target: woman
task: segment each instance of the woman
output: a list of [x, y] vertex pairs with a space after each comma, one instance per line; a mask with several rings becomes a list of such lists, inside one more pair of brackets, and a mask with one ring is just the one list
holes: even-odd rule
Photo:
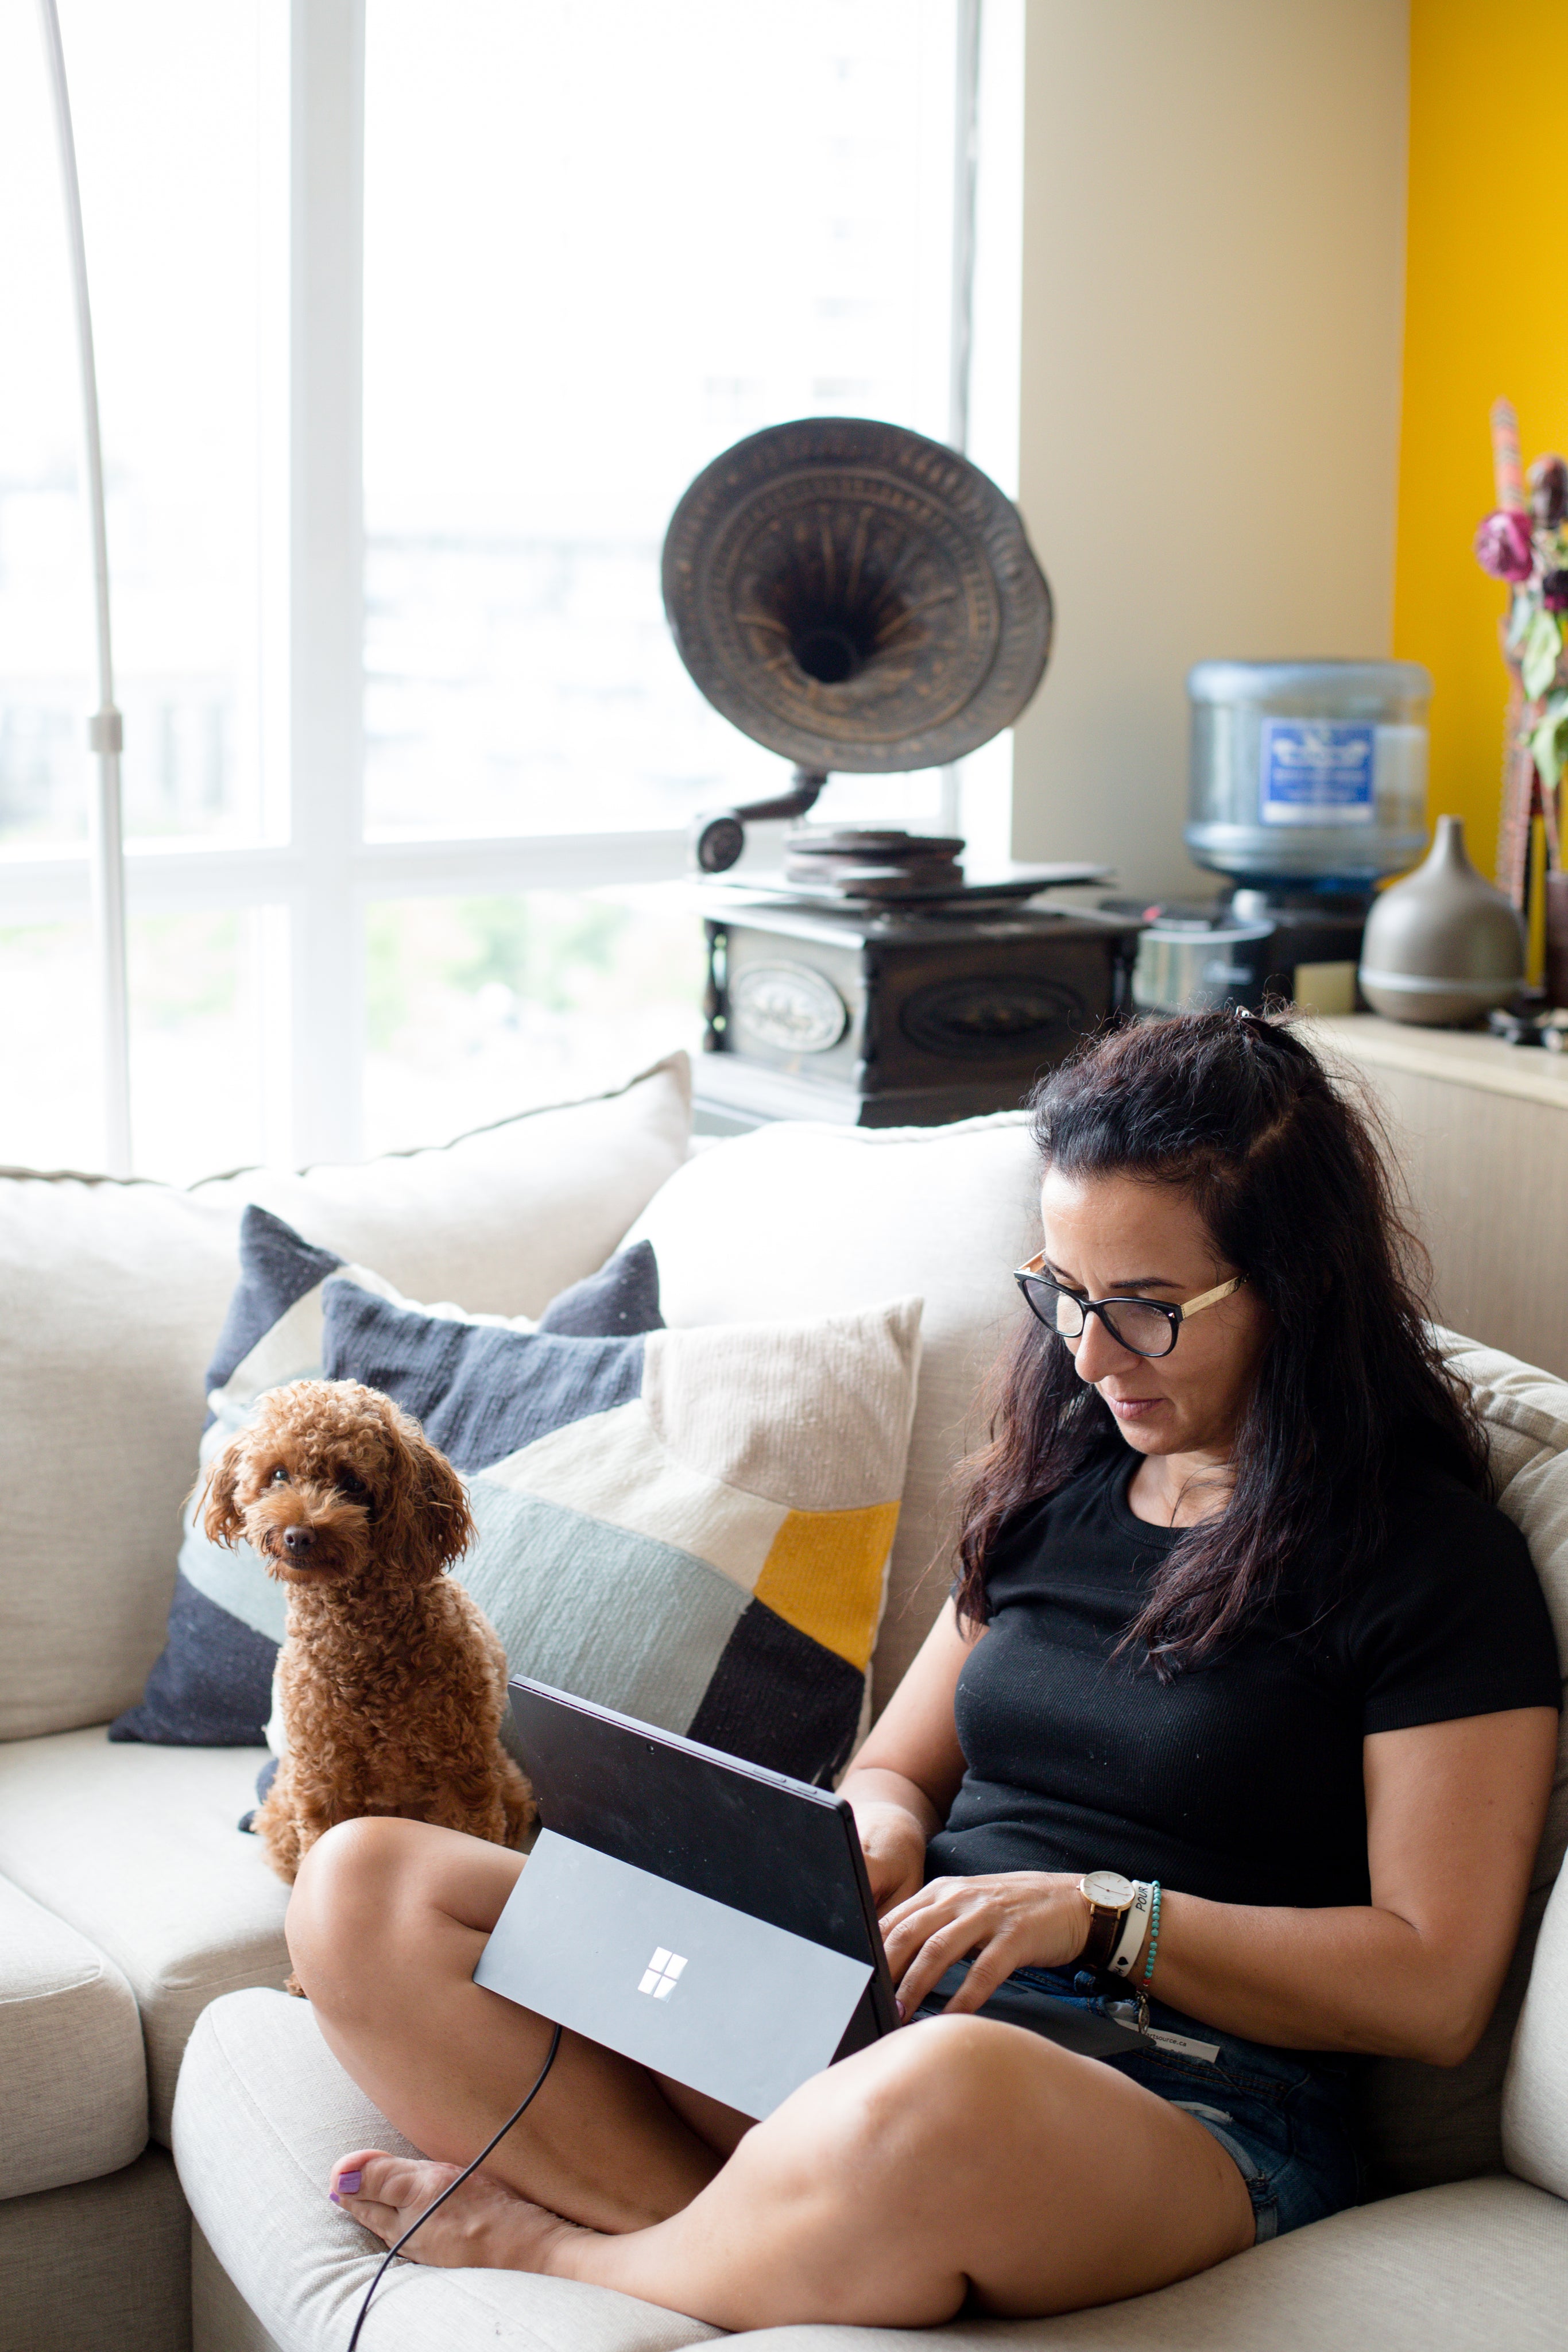
[[[534, 2107], [410, 2248], [424, 2262], [509, 2266], [608, 2284], [733, 2330], [813, 2319], [911, 2326], [945, 2320], [967, 2301], [998, 2315], [1039, 2315], [1152, 2290], [1356, 2198], [1351, 2088], [1363, 2053], [1457, 2064], [1487, 2022], [1516, 1937], [1552, 1774], [1559, 1685], [1551, 1625], [1522, 1539], [1489, 1501], [1481, 1430], [1432, 1349], [1401, 1266], [1402, 1236], [1369, 1133], [1299, 1037], [1264, 1021], [1209, 1014], [1118, 1032], [1045, 1082], [1036, 1097], [1044, 1250], [1019, 1278], [1030, 1306], [1004, 1369], [989, 1446], [967, 1467], [956, 1589], [848, 1778], [907, 2029], [813, 2079], [758, 2126], [571, 2034]], [[334, 2168], [336, 2200], [390, 2242], [486, 2139], [539, 2069], [549, 2028], [469, 1981], [521, 1858], [426, 1825], [371, 1820], [337, 1829], [308, 1858], [289, 1911], [289, 1947], [331, 2048], [431, 2163], [361, 2151]], [[1127, 2046], [1093, 2057], [975, 2012], [1006, 1978], [1124, 2021]], [[946, 2012], [913, 2021], [945, 1977]]]

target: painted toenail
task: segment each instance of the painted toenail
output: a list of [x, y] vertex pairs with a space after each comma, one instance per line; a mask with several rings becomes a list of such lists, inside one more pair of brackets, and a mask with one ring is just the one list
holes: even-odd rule
[[904, 2003], [895, 1997], [894, 2005], [898, 2017], [901, 2021], [904, 2021], [906, 2014]]
[[359, 2169], [350, 2172], [345, 2172], [339, 2176], [338, 2189], [341, 2193], [350, 2196], [358, 2194], [361, 2190], [362, 2175]]
[[329, 2200], [335, 2206], [340, 2205], [340, 2200], [336, 2192], [329, 2192]]

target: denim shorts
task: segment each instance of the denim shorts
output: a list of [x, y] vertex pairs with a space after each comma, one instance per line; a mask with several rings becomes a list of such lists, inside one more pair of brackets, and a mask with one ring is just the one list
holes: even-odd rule
[[[1278, 2049], [1222, 2032], [1150, 1999], [1148, 2009], [1149, 2035], [1173, 2036], [1184, 2049], [1129, 2034], [1129, 2048], [1096, 2058], [1188, 2114], [1212, 2136], [1237, 2165], [1249, 2189], [1259, 2243], [1357, 2203], [1363, 2187], [1354, 2122], [1358, 2068], [1354, 2058]], [[1127, 1999], [1097, 1995], [1092, 1972], [1030, 1968], [1016, 1971], [1008, 1987], [1047, 1994], [1082, 2012], [1110, 2020], [1128, 2014]]]

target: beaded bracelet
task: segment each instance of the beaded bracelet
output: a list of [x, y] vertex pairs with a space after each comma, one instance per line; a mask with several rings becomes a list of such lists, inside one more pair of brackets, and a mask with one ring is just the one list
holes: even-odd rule
[[1157, 1880], [1153, 1883], [1150, 1933], [1147, 1955], [1141, 1982], [1146, 1984], [1151, 1980], [1155, 1962], [1159, 1930], [1161, 1892], [1160, 1884]]

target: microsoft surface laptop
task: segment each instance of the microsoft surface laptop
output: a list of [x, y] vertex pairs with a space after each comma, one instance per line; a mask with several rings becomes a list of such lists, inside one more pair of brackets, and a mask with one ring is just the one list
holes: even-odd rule
[[[476, 1969], [474, 1981], [749, 2116], [763, 2117], [811, 2075], [897, 2027], [897, 2011], [852, 1809], [840, 1797], [524, 1678], [508, 1685], [523, 1764], [534, 1786], [543, 1827]], [[1084, 2050], [1127, 2046], [1124, 2032], [1040, 1995], [1025, 2000], [1005, 1986], [986, 2011]], [[963, 1979], [958, 1969], [938, 1990], [948, 1995]]]
[[474, 1980], [747, 2114], [765, 2116], [813, 2074], [896, 2025], [896, 2011], [853, 1818], [840, 1798], [535, 1683], [514, 1678], [509, 1692], [523, 1761], [536, 1791], [543, 1828], [476, 1970]]

